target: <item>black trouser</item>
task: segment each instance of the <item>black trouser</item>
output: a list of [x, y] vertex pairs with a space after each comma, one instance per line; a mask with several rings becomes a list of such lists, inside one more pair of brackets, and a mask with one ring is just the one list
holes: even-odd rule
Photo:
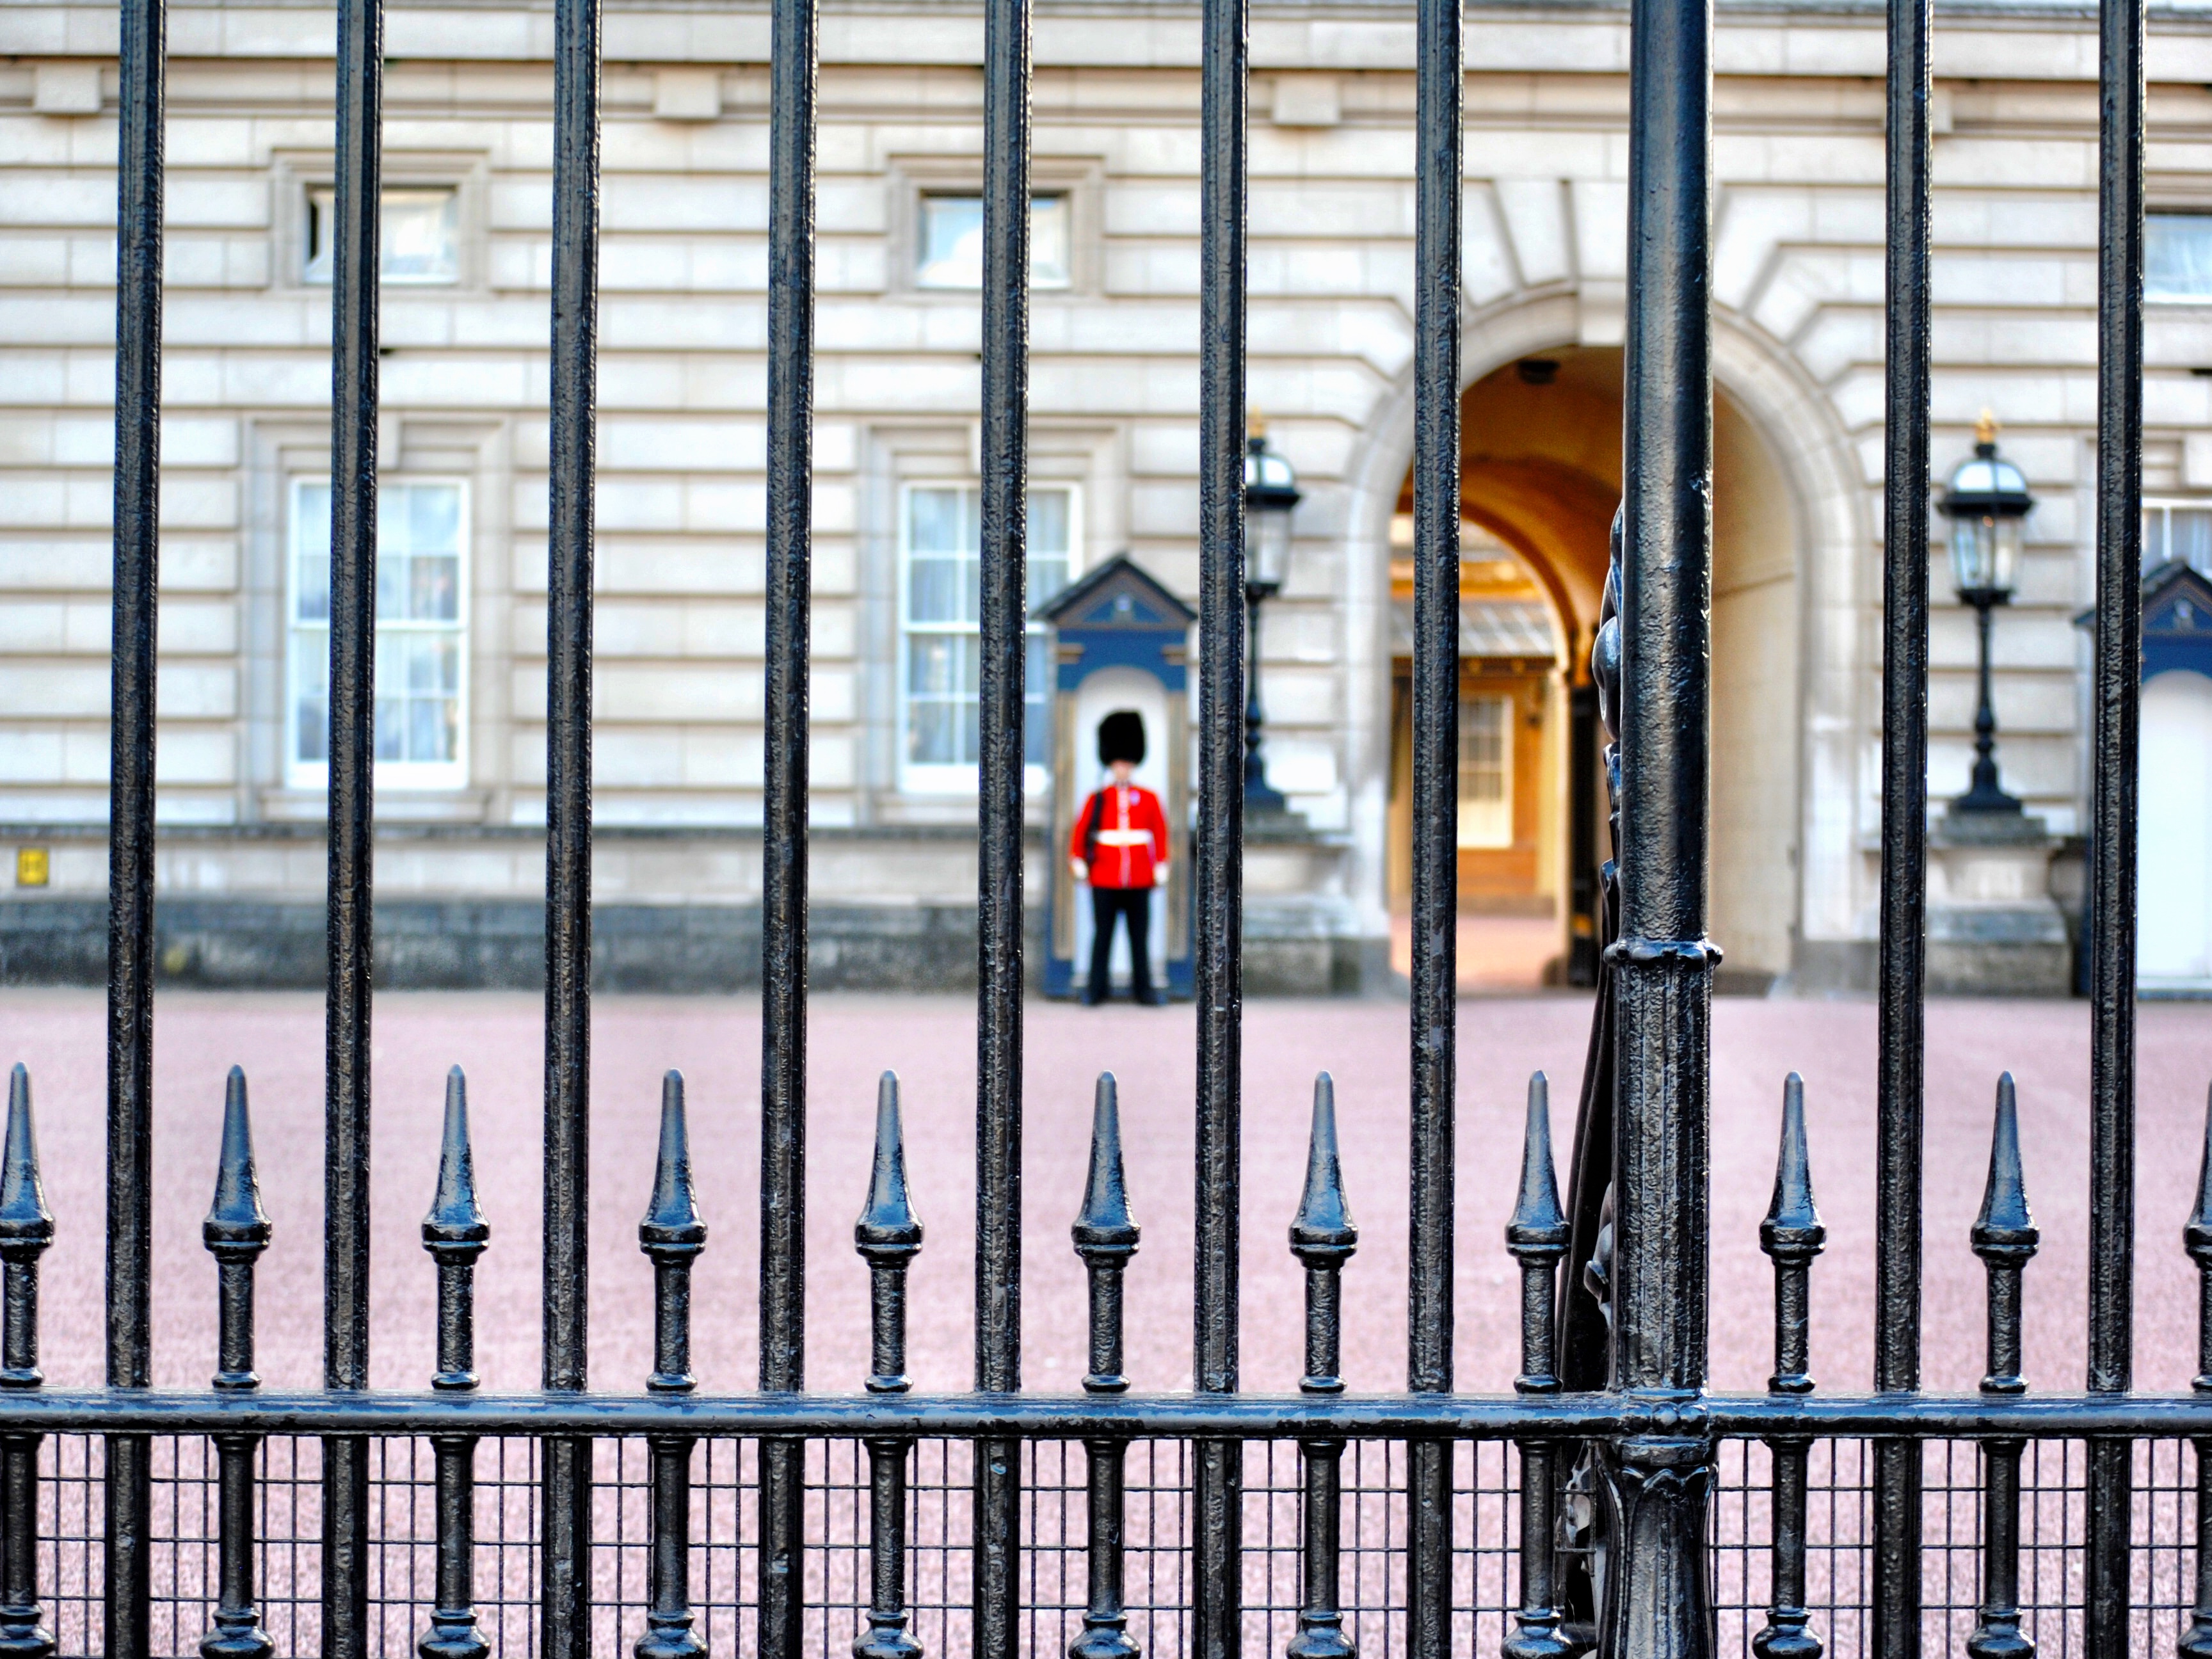
[[1152, 993], [1148, 945], [1151, 887], [1121, 889], [1095, 886], [1091, 888], [1094, 929], [1085, 1000], [1095, 1004], [1105, 1000], [1110, 990], [1110, 958], [1116, 916], [1127, 918], [1133, 993], [1138, 1002], [1150, 1001]]

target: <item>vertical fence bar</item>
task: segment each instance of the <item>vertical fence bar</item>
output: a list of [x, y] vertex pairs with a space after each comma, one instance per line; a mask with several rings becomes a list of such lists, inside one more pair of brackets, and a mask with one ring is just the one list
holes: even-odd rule
[[[2024, 1194], [2013, 1078], [2007, 1073], [1998, 1081], [1990, 1167], [1983, 1206], [1970, 1234], [1973, 1250], [1987, 1264], [1987, 1371], [1979, 1386], [1984, 1395], [2007, 1397], [2022, 1395], [2021, 1283], [2024, 1267], [2034, 1254], [2039, 1239]], [[2006, 1438], [1984, 1441], [1981, 1449], [1984, 1485], [1980, 1607], [1978, 1624], [1966, 1644], [1970, 1659], [2033, 1659], [2036, 1645], [2021, 1634], [2019, 1600], [2020, 1468], [2025, 1441]]]
[[[1802, 1079], [1793, 1072], [1785, 1080], [1782, 1128], [1775, 1188], [1770, 1210], [1759, 1230], [1760, 1247], [1773, 1264], [1775, 1278], [1775, 1370], [1768, 1385], [1771, 1395], [1797, 1395], [1809, 1394], [1809, 1271], [1825, 1243], [1825, 1228], [1814, 1206], [1804, 1121]], [[1767, 1621], [1753, 1640], [1757, 1659], [1820, 1659], [1822, 1643], [1809, 1631], [1806, 1577], [1808, 1439], [1800, 1435], [1768, 1437], [1771, 1462], [1771, 1585]]]
[[[152, 1084], [155, 711], [167, 0], [118, 0], [118, 250], [107, 964], [106, 1382], [113, 1389], [150, 1385]], [[104, 1652], [112, 1659], [148, 1659], [150, 1638], [151, 1438], [141, 1434], [112, 1434], [104, 1442]]]
[[[872, 1370], [865, 1387], [872, 1395], [904, 1395], [911, 1386], [906, 1374], [907, 1273], [923, 1241], [923, 1230], [911, 1206], [903, 1157], [898, 1079], [888, 1070], [879, 1079], [873, 1165], [869, 1192], [854, 1228], [855, 1248], [870, 1269], [872, 1306]], [[907, 1465], [912, 1443], [901, 1437], [873, 1437], [865, 1442], [870, 1462], [870, 1601], [867, 1629], [853, 1645], [854, 1659], [919, 1659], [921, 1646], [908, 1633], [905, 1598]]]
[[[1234, 1393], [1239, 1386], [1243, 806], [1245, 526], [1243, 481], [1245, 426], [1245, 262], [1248, 0], [1202, 0], [1201, 21], [1200, 416], [1200, 659], [1199, 732], [1199, 828], [1194, 871], [1197, 1088], [1195, 1168], [1194, 1383], [1200, 1393]], [[1231, 1659], [1241, 1642], [1242, 1443], [1205, 1440], [1194, 1445], [1193, 1640], [1195, 1659]]]
[[[986, 0], [985, 25], [981, 528], [975, 1330], [975, 1376], [978, 1390], [1005, 1391], [1020, 1388], [1023, 1048], [1026, 494], [1030, 221], [1030, 19], [1029, 0]], [[975, 1649], [980, 1659], [1013, 1659], [1019, 1642], [1019, 1443], [1014, 1440], [985, 1440], [975, 1448], [974, 1544]]]
[[[1875, 1389], [1883, 1393], [1917, 1389], [1920, 1372], [1926, 847], [1929, 453], [1930, 0], [1887, 0], [1886, 350], [1881, 839], [1878, 968], [1877, 1151]], [[1875, 1443], [1873, 1617], [1876, 1650], [1896, 1659], [1911, 1659], [1920, 1650], [1921, 1449], [1917, 1442], [1886, 1438]]]
[[[762, 988], [759, 1382], [763, 1391], [794, 1391], [805, 1387], [805, 1180], [808, 934], [809, 702], [817, 29], [816, 0], [773, 0], [771, 15], [770, 157]], [[799, 1659], [802, 1638], [804, 1443], [763, 1440], [759, 1460], [759, 1650], [763, 1659]]]
[[[1421, 0], [1417, 8], [1417, 161], [1414, 521], [1414, 645], [1412, 696], [1413, 823], [1408, 1389], [1416, 1393], [1449, 1391], [1454, 1381], [1454, 1280], [1460, 536], [1460, 296], [1462, 177], [1461, 6], [1458, 0]], [[1444, 1659], [1451, 1646], [1452, 1447], [1442, 1439], [1408, 1445], [1408, 1646], [1413, 1659]]]
[[[11, 1068], [4, 1152], [0, 1152], [0, 1262], [4, 1262], [4, 1287], [0, 1292], [0, 1390], [36, 1390], [44, 1382], [38, 1364], [39, 1260], [52, 1241], [55, 1226], [45, 1200], [35, 1148], [28, 1073], [19, 1063]], [[57, 1644], [40, 1619], [37, 1580], [40, 1435], [13, 1432], [0, 1438], [0, 1654], [6, 1659], [50, 1659]]]
[[[2144, 15], [2143, 0], [2100, 0], [2100, 42], [2098, 495], [2092, 795], [2087, 913], [2091, 919], [2091, 1098], [2087, 1385], [2092, 1393], [2124, 1393], [2131, 1387], [2135, 1119], [2135, 1000], [2142, 524]], [[2087, 1659], [2122, 1659], [2130, 1644], [2132, 1442], [2099, 1437], [2088, 1444], [2084, 1647]]]
[[[432, 1387], [440, 1392], [468, 1393], [478, 1385], [473, 1361], [473, 1267], [488, 1246], [490, 1230], [477, 1200], [466, 1111], [465, 1079], [459, 1066], [450, 1068], [447, 1082], [440, 1172], [433, 1204], [422, 1225], [422, 1244], [435, 1263], [438, 1278], [437, 1369]], [[435, 1599], [428, 1630], [417, 1644], [420, 1659], [486, 1659], [489, 1650], [478, 1627], [473, 1601], [474, 1486], [476, 1436], [448, 1433], [432, 1436], [435, 1469]]]
[[[2212, 1438], [2198, 1437], [2192, 1441], [2196, 1475], [2195, 1594], [2191, 1623], [2177, 1644], [2178, 1659], [2212, 1659]], [[2200, 1398], [2212, 1395], [2212, 1094], [2208, 1094], [2205, 1140], [2197, 1204], [2184, 1230], [2184, 1246], [2197, 1268], [2199, 1281], [2199, 1370], [2191, 1386]]]
[[[547, 918], [544, 1187], [544, 1387], [580, 1392], [587, 1385], [588, 1152], [592, 906], [592, 718], [597, 246], [599, 231], [600, 0], [556, 0], [547, 701]], [[592, 1447], [588, 1437], [548, 1437], [543, 1445], [542, 1650], [547, 1659], [587, 1659], [591, 1635]]]
[[[655, 1291], [655, 1361], [647, 1388], [654, 1394], [686, 1394], [696, 1386], [691, 1370], [691, 1265], [705, 1246], [708, 1230], [697, 1213], [689, 1156], [684, 1079], [673, 1069], [664, 1074], [660, 1134], [653, 1195], [639, 1228], [640, 1249], [653, 1263]], [[707, 1648], [696, 1634], [690, 1592], [690, 1468], [696, 1436], [659, 1433], [647, 1437], [652, 1465], [650, 1577], [647, 1627], [634, 1646], [635, 1659], [702, 1659]]]
[[[1305, 1371], [1300, 1392], [1323, 1397], [1340, 1394], [1341, 1270], [1358, 1246], [1358, 1232], [1344, 1192], [1335, 1123], [1333, 1079], [1326, 1071], [1316, 1076], [1307, 1176], [1300, 1205], [1289, 1231], [1290, 1248], [1305, 1272]], [[1309, 1439], [1299, 1442], [1304, 1474], [1304, 1595], [1296, 1632], [1286, 1650], [1288, 1659], [1352, 1659], [1354, 1646], [1343, 1627], [1340, 1576], [1341, 1462], [1346, 1443], [1340, 1439]]]
[[[380, 124], [384, 50], [382, 0], [340, 0], [337, 8], [333, 289], [327, 854], [325, 1186], [325, 1377], [330, 1389], [362, 1389], [369, 1386], [374, 809], [380, 252]], [[368, 1653], [369, 1443], [365, 1437], [325, 1437], [323, 1444], [322, 1643], [329, 1659], [362, 1659]]]
[[1705, 1539], [1712, 1443], [1679, 1413], [1703, 1389], [1706, 1363], [1710, 1001], [1715, 951], [1705, 937], [1711, 491], [1710, 255], [1711, 12], [1705, 0], [1632, 0], [1628, 298], [1625, 363], [1621, 741], [1621, 938], [1612, 948], [1618, 982], [1620, 1117], [1615, 1126], [1614, 1385], [1650, 1402], [1653, 1432], [1627, 1437], [1608, 1449], [1620, 1550], [1607, 1575], [1600, 1651], [1689, 1659], [1709, 1653], [1713, 1636]]
[[[1088, 1369], [1082, 1383], [1087, 1395], [1110, 1395], [1123, 1392], [1123, 1275], [1141, 1237], [1128, 1205], [1118, 1124], [1117, 1084], [1113, 1073], [1104, 1073], [1096, 1083], [1090, 1166], [1083, 1206], [1070, 1231], [1075, 1249], [1085, 1268], [1088, 1298]], [[1115, 1438], [1086, 1439], [1088, 1602], [1081, 1630], [1068, 1647], [1069, 1659], [1137, 1659], [1138, 1645], [1127, 1634], [1124, 1597], [1125, 1443]]]
[[[1549, 1125], [1547, 1078], [1538, 1071], [1528, 1084], [1522, 1166], [1516, 1204], [1505, 1231], [1505, 1243], [1522, 1269], [1522, 1358], [1516, 1394], [1540, 1396], [1559, 1393], [1554, 1339], [1558, 1267], [1570, 1244], [1571, 1229], [1560, 1206]], [[1506, 1659], [1565, 1659], [1572, 1650], [1560, 1632], [1563, 1616], [1554, 1572], [1554, 1495], [1559, 1475], [1557, 1443], [1523, 1439], [1517, 1443], [1520, 1462], [1519, 1607], [1502, 1650]]]
[[[203, 1226], [204, 1245], [216, 1260], [219, 1282], [219, 1368], [211, 1386], [222, 1392], [251, 1392], [259, 1386], [254, 1366], [254, 1263], [269, 1243], [272, 1228], [260, 1202], [252, 1148], [246, 1078], [235, 1065], [228, 1072], [217, 1182], [213, 1202]], [[219, 1463], [218, 1538], [218, 1600], [213, 1627], [199, 1644], [202, 1659], [270, 1659], [275, 1645], [260, 1626], [254, 1599], [255, 1461], [262, 1442], [258, 1434], [221, 1433], [214, 1437]]]

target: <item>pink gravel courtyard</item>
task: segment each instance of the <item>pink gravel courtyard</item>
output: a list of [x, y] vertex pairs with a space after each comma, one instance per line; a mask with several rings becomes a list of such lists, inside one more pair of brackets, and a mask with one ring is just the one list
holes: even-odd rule
[[[418, 1231], [434, 1186], [443, 1073], [456, 1062], [468, 1072], [479, 1182], [494, 1239], [478, 1270], [479, 1366], [491, 1389], [534, 1389], [539, 1366], [541, 1004], [520, 994], [394, 993], [379, 998], [374, 1051], [374, 1384], [420, 1389], [433, 1370], [433, 1272]], [[263, 1194], [276, 1236], [260, 1267], [260, 1373], [272, 1388], [319, 1384], [322, 1000], [314, 994], [164, 993], [157, 1000], [156, 1382], [200, 1387], [213, 1366], [215, 1273], [198, 1227], [211, 1195], [225, 1069], [247, 1068]], [[696, 1366], [706, 1390], [746, 1390], [756, 1370], [758, 1020], [750, 998], [600, 998], [595, 1007], [592, 1143], [592, 1382], [604, 1390], [638, 1389], [650, 1367], [650, 1270], [635, 1235], [650, 1185], [661, 1071], [685, 1072], [701, 1205], [713, 1232], [696, 1273]], [[811, 1008], [808, 1193], [809, 1386], [854, 1391], [866, 1370], [866, 1283], [850, 1233], [864, 1189], [877, 1073], [889, 1066], [903, 1079], [910, 1179], [927, 1240], [914, 1270], [913, 1375], [928, 1390], [968, 1387], [972, 1337], [974, 1008], [968, 998], [818, 995]], [[1145, 1242], [1129, 1275], [1129, 1373], [1140, 1389], [1189, 1387], [1194, 1045], [1191, 1011], [1031, 1004], [1027, 1022], [1024, 1338], [1026, 1387], [1071, 1390], [1084, 1369], [1082, 1278], [1066, 1231], [1081, 1194], [1093, 1078], [1103, 1067], [1120, 1077], [1131, 1194]], [[1300, 1370], [1300, 1281], [1285, 1240], [1301, 1186], [1311, 1077], [1335, 1074], [1346, 1183], [1363, 1240], [1346, 1275], [1346, 1373], [1355, 1389], [1402, 1385], [1406, 1307], [1407, 1013], [1388, 1001], [1255, 1001], [1245, 1011], [1243, 1377], [1253, 1392], [1292, 1389]], [[1714, 1016], [1712, 1382], [1724, 1390], [1762, 1388], [1771, 1359], [1771, 1279], [1755, 1235], [1770, 1195], [1782, 1078], [1792, 1067], [1806, 1077], [1814, 1184], [1830, 1243], [1814, 1273], [1814, 1371], [1826, 1389], [1865, 1389], [1871, 1356], [1875, 1012], [1866, 1002], [1721, 1000]], [[2027, 1273], [2027, 1370], [2033, 1388], [2078, 1389], [2083, 1364], [2087, 1024], [2086, 1004], [1960, 1001], [1933, 1004], [1929, 1015], [1926, 1375], [1932, 1389], [1971, 1389], [1983, 1369], [1982, 1272], [1966, 1241], [1984, 1182], [1994, 1079], [2006, 1066], [2019, 1079], [2026, 1177], [2044, 1246]], [[1547, 1072], [1563, 1167], [1588, 1027], [1585, 995], [1469, 1000], [1461, 1007], [1457, 1304], [1459, 1386], [1504, 1389], [1517, 1367], [1516, 1276], [1500, 1242], [1516, 1181], [1527, 1074]], [[31, 1068], [47, 1194], [58, 1225], [42, 1296], [45, 1370], [58, 1386], [100, 1378], [105, 1006], [96, 992], [0, 992], [0, 1060]], [[2197, 1179], [2212, 1054], [2212, 1006], [2154, 1003], [2140, 1012], [2136, 1386], [2181, 1391], [2195, 1370], [2195, 1273], [2179, 1244]]]

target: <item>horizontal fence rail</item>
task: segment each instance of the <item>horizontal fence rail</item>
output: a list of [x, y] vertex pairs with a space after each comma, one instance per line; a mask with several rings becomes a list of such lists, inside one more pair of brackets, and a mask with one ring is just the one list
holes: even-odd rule
[[487, 1395], [474, 1373], [473, 1272], [493, 1233], [477, 1200], [465, 1079], [448, 1082], [439, 1178], [421, 1240], [438, 1282], [437, 1370], [419, 1393], [368, 1389], [376, 490], [380, 0], [337, 0], [332, 347], [325, 1389], [263, 1390], [253, 1371], [254, 1267], [275, 1241], [255, 1188], [246, 1077], [234, 1070], [203, 1237], [219, 1267], [216, 1369], [204, 1390], [151, 1388], [154, 823], [165, 39], [163, 0], [120, 0], [105, 1388], [44, 1386], [38, 1356], [38, 1268], [58, 1219], [48, 1212], [33, 1143], [31, 1079], [11, 1073], [0, 1196], [0, 1656], [1291, 1658], [2212, 1651], [2212, 1120], [2203, 1191], [2184, 1241], [2203, 1284], [2201, 1373], [2185, 1395], [2133, 1393], [2136, 796], [2141, 495], [2142, 0], [2100, 0], [2100, 437], [2087, 957], [2092, 989], [2089, 1373], [2083, 1393], [2025, 1392], [2020, 1289], [2040, 1243], [2021, 1173], [2013, 1079], [1998, 1079], [1987, 1195], [1970, 1247], [1987, 1265], [1987, 1376], [1975, 1394], [1921, 1389], [1922, 1117], [1927, 896], [1930, 0], [1890, 0], [1874, 1376], [1865, 1393], [1814, 1389], [1808, 1332], [1820, 1221], [1802, 1089], [1784, 1083], [1774, 1200], [1759, 1240], [1774, 1269], [1775, 1358], [1767, 1391], [1707, 1390], [1707, 1169], [1711, 975], [1720, 948], [1705, 936], [1711, 527], [1711, 12], [1700, 0], [1632, 0], [1623, 501], [1589, 668], [1603, 755], [1613, 859], [1576, 875], [1601, 896], [1595, 1005], [1564, 1181], [1553, 1152], [1549, 1080], [1533, 1078], [1513, 1218], [1501, 1243], [1520, 1268], [1521, 1372], [1504, 1395], [1454, 1384], [1462, 18], [1454, 0], [1418, 0], [1407, 1381], [1402, 1393], [1346, 1392], [1340, 1374], [1341, 1271], [1359, 1246], [1336, 1138], [1333, 1082], [1316, 1079], [1308, 1182], [1286, 1240], [1305, 1277], [1305, 1373], [1297, 1394], [1242, 1390], [1239, 1358], [1241, 1018], [1246, 686], [1244, 266], [1248, 0], [1202, 0], [1193, 1390], [1139, 1394], [1123, 1376], [1124, 1272], [1143, 1240], [1124, 1175], [1115, 1079], [1099, 1080], [1085, 1190], [1048, 1197], [1073, 1206], [1090, 1333], [1079, 1392], [1026, 1391], [1020, 1376], [1030, 11], [1027, 0], [985, 4], [975, 1304], [973, 1392], [916, 1394], [905, 1376], [906, 1273], [926, 1243], [907, 1185], [897, 1079], [885, 1074], [870, 1186], [854, 1235], [871, 1279], [872, 1366], [852, 1395], [811, 1390], [805, 1364], [815, 0], [771, 0], [762, 1011], [761, 1354], [757, 1391], [700, 1394], [690, 1370], [692, 1266], [709, 1237], [691, 1182], [683, 1079], [665, 1079], [661, 1137], [639, 1246], [654, 1267], [654, 1369], [633, 1391], [588, 1376], [592, 566], [601, 8], [560, 0], [554, 9], [543, 1358], [536, 1394]]

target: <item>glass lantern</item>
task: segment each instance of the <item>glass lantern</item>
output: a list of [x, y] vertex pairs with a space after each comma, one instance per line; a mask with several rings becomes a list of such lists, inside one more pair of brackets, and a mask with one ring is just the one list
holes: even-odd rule
[[1940, 507], [1951, 523], [1951, 549], [1955, 586], [1960, 597], [1971, 602], [2004, 604], [2014, 592], [2025, 519], [2034, 505], [2020, 468], [1997, 453], [1995, 420], [1985, 413], [1978, 427], [1975, 454], [1955, 469]]
[[1269, 596], [1279, 592], [1288, 574], [1293, 512], [1302, 497], [1290, 463], [1269, 447], [1257, 424], [1249, 434], [1243, 468], [1246, 519], [1247, 587]]

